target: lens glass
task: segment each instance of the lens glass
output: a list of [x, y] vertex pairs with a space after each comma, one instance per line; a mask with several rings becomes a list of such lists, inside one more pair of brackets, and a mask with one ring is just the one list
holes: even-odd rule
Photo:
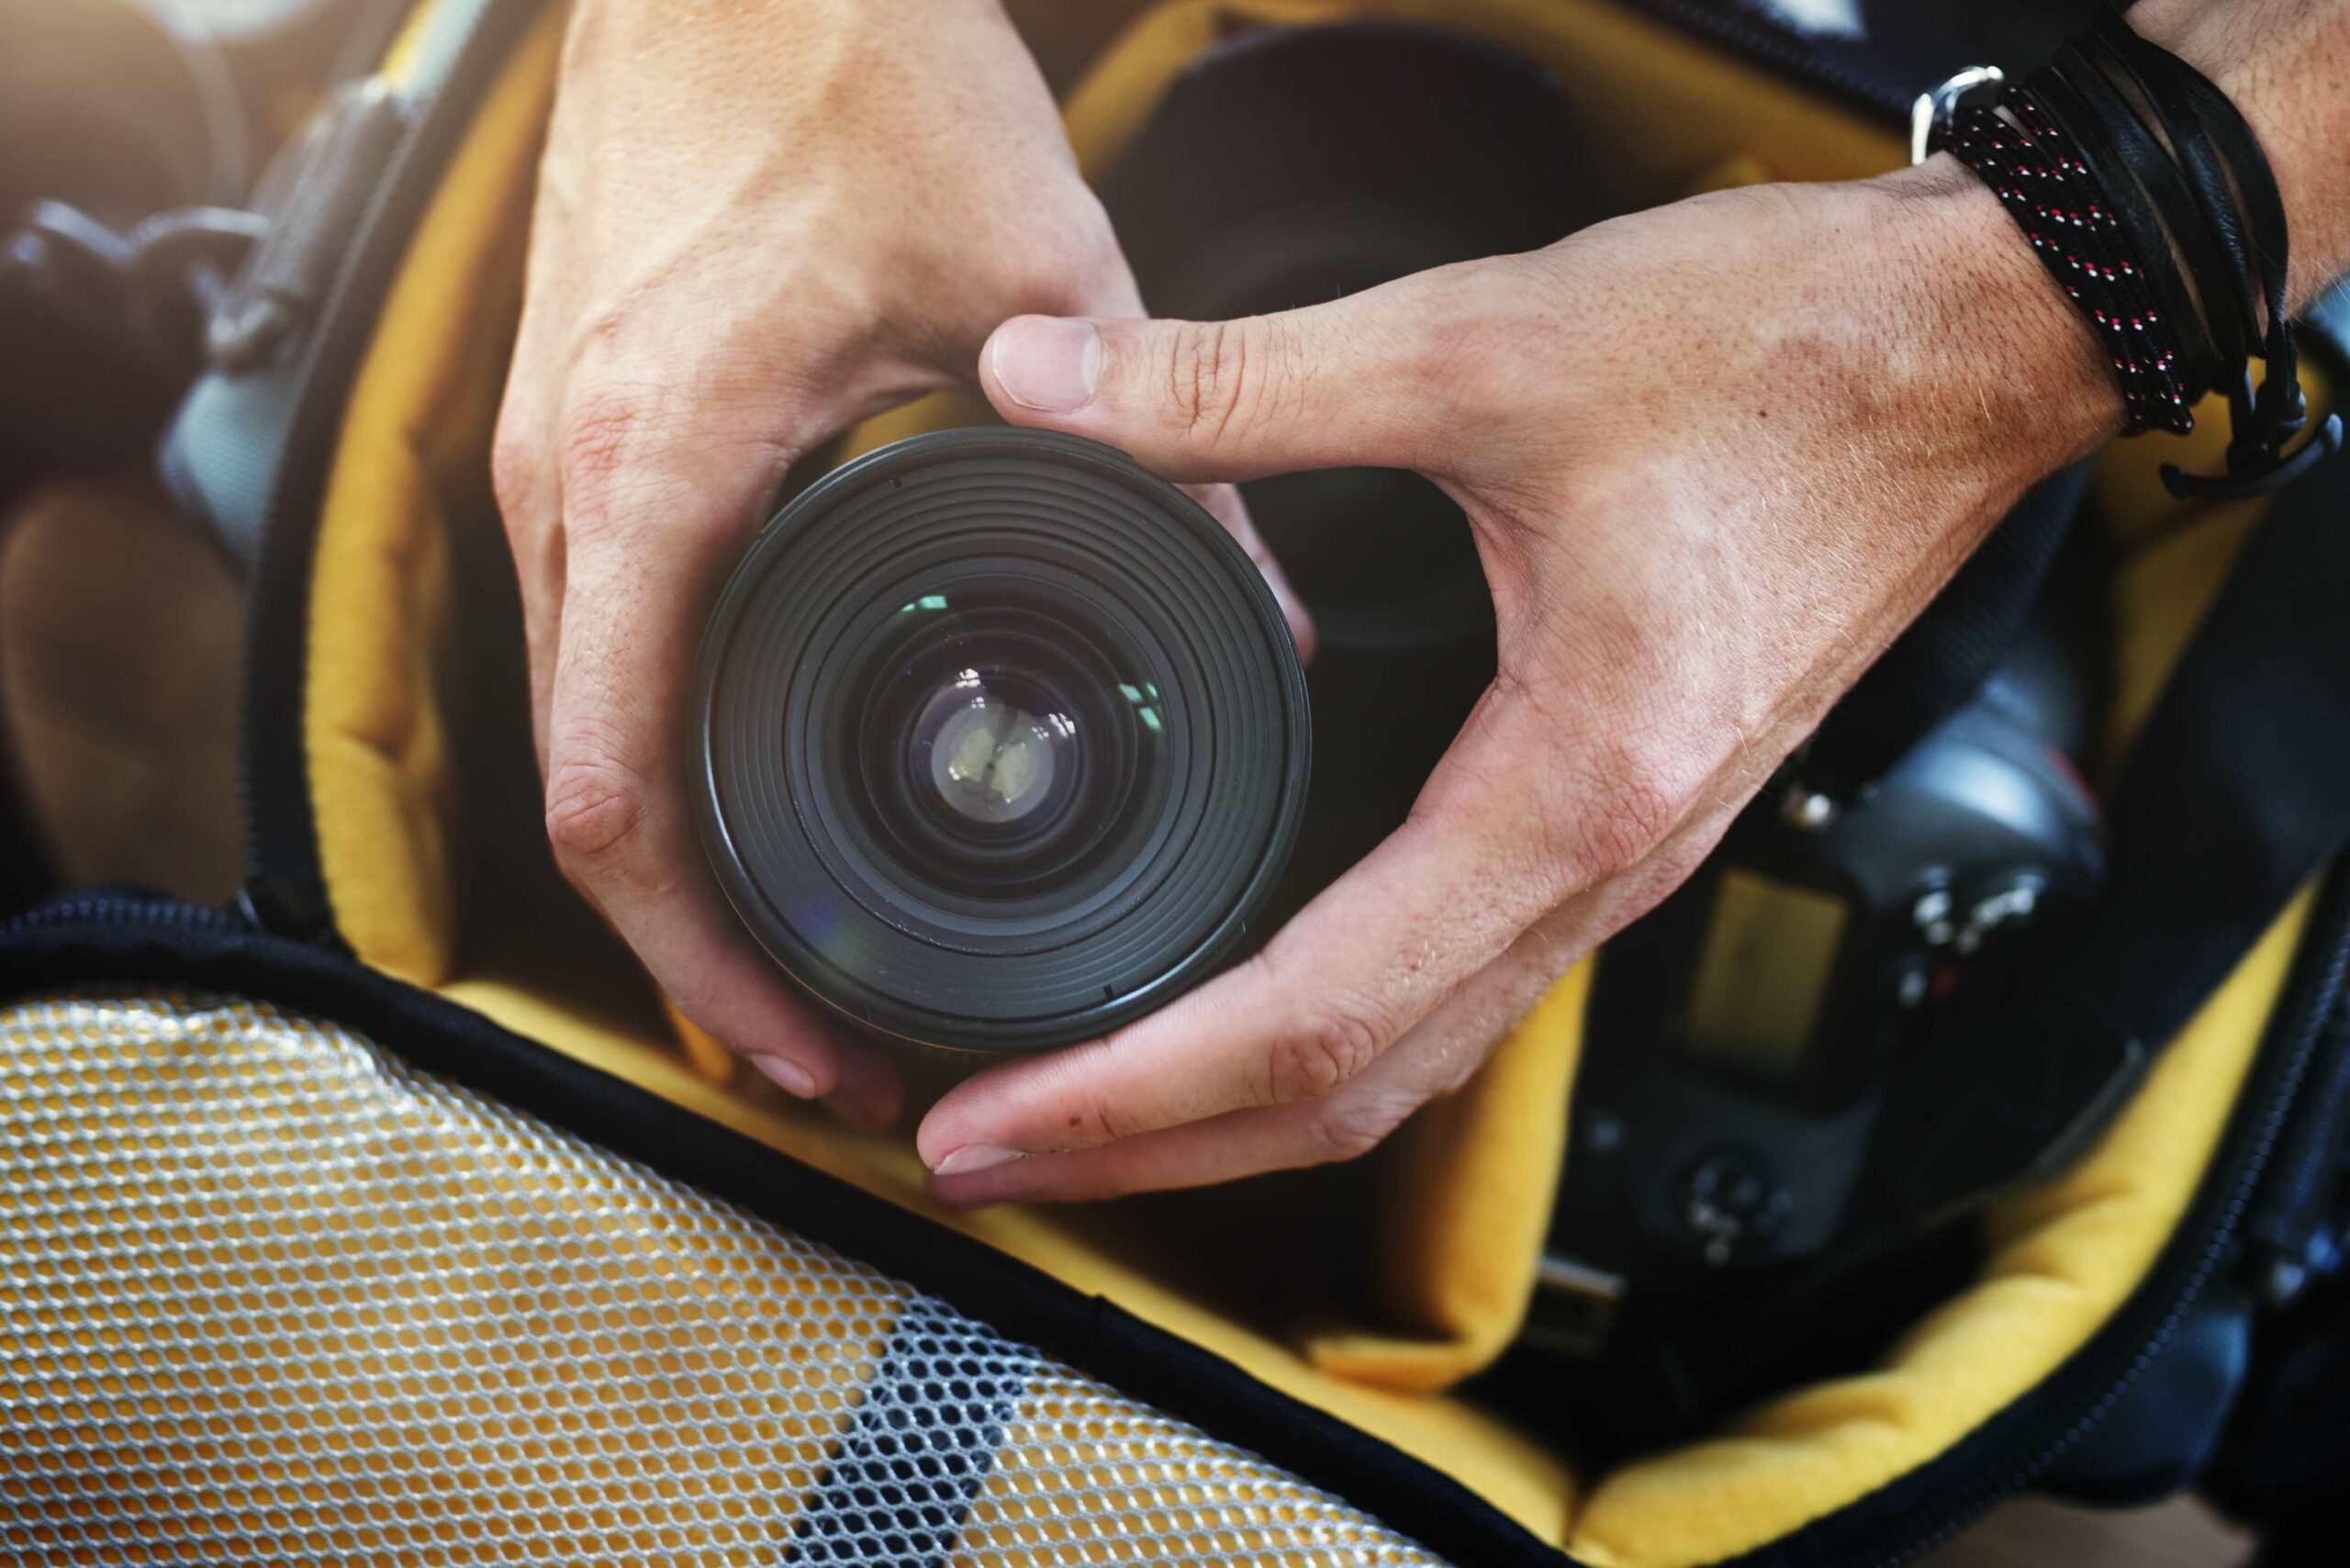
[[847, 791], [892, 882], [909, 894], [950, 900], [1066, 898], [1101, 881], [1164, 778], [1156, 683], [1138, 673], [1141, 660], [1116, 632], [1067, 597], [1056, 603], [1029, 586], [982, 577], [941, 584], [911, 599], [875, 630], [839, 711], [855, 772]]
[[917, 759], [927, 756], [927, 779], [952, 812], [988, 828], [1028, 823], [1047, 826], [1070, 790], [1067, 788], [1081, 767], [1076, 720], [1062, 711], [1033, 713], [1005, 694], [1009, 682], [972, 667], [958, 671], [932, 698], [916, 720], [913, 735]]
[[1261, 575], [1228, 532], [1194, 501], [1108, 447], [1050, 432], [977, 429], [915, 438], [872, 453], [818, 482], [770, 522], [722, 594], [699, 662], [701, 833], [725, 895], [778, 963], [811, 992], [869, 1028], [915, 1041], [983, 1050], [1033, 1049], [1099, 1036], [1214, 971], [1265, 907], [1302, 823], [1312, 737], [1303, 667]]

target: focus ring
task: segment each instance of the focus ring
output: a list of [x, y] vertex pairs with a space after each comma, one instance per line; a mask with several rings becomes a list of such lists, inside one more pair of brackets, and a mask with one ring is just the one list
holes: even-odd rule
[[[719, 599], [698, 667], [699, 804], [707, 851], [726, 895], [763, 946], [802, 987], [870, 1028], [929, 1044], [1002, 1051], [1042, 1047], [1092, 1036], [1152, 1008], [1211, 973], [1262, 903], [1286, 859], [1304, 805], [1309, 733], [1303, 673], [1279, 609], [1247, 554], [1196, 502], [1104, 446], [1052, 433], [984, 429], [897, 442], [840, 469], [795, 500], [761, 533]], [[1113, 690], [1079, 693], [1088, 718], [1079, 740], [1147, 767], [1100, 769], [1131, 783], [1130, 797], [1098, 804], [1126, 812], [1084, 874], [1066, 888], [995, 901], [941, 884], [901, 846], [912, 835], [867, 832], [878, 796], [847, 739], [890, 719], [856, 708], [857, 693], [907, 686], [904, 648], [958, 650], [957, 628], [1004, 616], [1011, 602], [1072, 648], [1069, 668], [1121, 670]]]

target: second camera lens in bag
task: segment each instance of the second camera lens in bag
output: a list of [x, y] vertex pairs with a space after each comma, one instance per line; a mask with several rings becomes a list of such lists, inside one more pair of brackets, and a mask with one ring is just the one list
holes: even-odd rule
[[[701, 654], [697, 783], [705, 842], [720, 881], [750, 930], [800, 986], [867, 1029], [927, 1045], [1003, 1052], [1092, 1037], [1168, 1002], [1263, 935], [1393, 829], [1493, 673], [1492, 611], [1465, 518], [1437, 488], [1411, 475], [1371, 470], [1290, 476], [1248, 487], [1253, 511], [1316, 612], [1322, 642], [1308, 725], [1305, 674], [1269, 591], [1242, 550], [1190, 498], [1104, 447], [1036, 431], [972, 430], [901, 442], [841, 469], [793, 501], [761, 537], [722, 596]], [[1218, 317], [1304, 305], [1444, 263], [1549, 243], [1589, 218], [1595, 206], [1567, 108], [1548, 77], [1498, 50], [1430, 29], [1344, 26], [1250, 33], [1208, 52], [1180, 80], [1105, 187], [1105, 202], [1158, 313]]]

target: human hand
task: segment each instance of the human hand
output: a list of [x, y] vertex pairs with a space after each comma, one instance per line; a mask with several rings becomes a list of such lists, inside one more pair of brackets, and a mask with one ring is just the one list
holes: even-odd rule
[[1457, 1087], [1565, 968], [1665, 895], [1708, 851], [1736, 812], [2030, 484], [2112, 432], [2121, 405], [2090, 335], [1985, 188], [1950, 161], [1861, 185], [1762, 187], [1696, 199], [1594, 228], [1544, 252], [1443, 269], [1305, 311], [1218, 325], [1019, 319], [1002, 327], [981, 357], [985, 389], [1007, 419], [1102, 439], [1178, 480], [1229, 479], [1348, 464], [1413, 467], [1442, 485], [1470, 516], [1496, 605], [1499, 674], [1401, 829], [1234, 971], [1104, 1040], [990, 1070], [944, 1097], [919, 1133], [935, 1193], [953, 1203], [1095, 1196], [1217, 1181], [1363, 1153], [1426, 1100]]
[[[1136, 317], [1136, 289], [1098, 202], [1080, 181], [1048, 92], [995, 0], [696, 0], [667, 6], [582, 0], [573, 14], [536, 210], [523, 318], [496, 444], [495, 480], [520, 581], [548, 831], [564, 871], [619, 929], [687, 1016], [749, 1056], [783, 1088], [871, 1125], [894, 1116], [899, 1090], [879, 1059], [837, 1038], [740, 928], [708, 873], [687, 804], [682, 730], [691, 666], [711, 599], [792, 464], [836, 431], [894, 403], [957, 380], [992, 326], [1022, 310]], [[1228, 489], [1203, 496], [1265, 560]]]

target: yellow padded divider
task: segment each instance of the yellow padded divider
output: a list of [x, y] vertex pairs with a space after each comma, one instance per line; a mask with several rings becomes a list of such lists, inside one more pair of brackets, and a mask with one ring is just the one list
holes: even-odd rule
[[441, 984], [453, 975], [461, 927], [451, 861], [451, 828], [458, 811], [441, 699], [446, 683], [464, 677], [449, 666], [449, 496], [483, 472], [519, 303], [528, 202], [562, 31], [560, 9], [551, 7], [519, 47], [447, 172], [385, 303], [381, 326], [353, 385], [323, 503], [311, 581], [305, 724], [321, 861], [338, 927], [364, 960], [421, 985]]
[[1367, 1383], [1428, 1392], [1448, 1388], [1493, 1362], [1514, 1338], [1526, 1311], [1550, 1218], [1550, 1196], [1564, 1158], [1568, 1098], [1581, 1042], [1583, 1015], [1595, 965], [1586, 961], [1571, 971], [1462, 1091], [1417, 1113], [1383, 1174], [1385, 1199], [1377, 1270], [1382, 1302], [1406, 1332], [1370, 1334], [1358, 1329], [1317, 1334], [1304, 1348], [1325, 1369]]
[[[1584, 1502], [1559, 1454], [1458, 1399], [1429, 1392], [1484, 1361], [1515, 1331], [1557, 1172], [1586, 973], [1557, 991], [1469, 1091], [1415, 1119], [1383, 1225], [1393, 1326], [1352, 1325], [1287, 1345], [1263, 1325], [1236, 1322], [1055, 1214], [1018, 1210], [939, 1218], [1230, 1359], [1262, 1379], [1449, 1473], [1539, 1534], [1593, 1561], [1651, 1566], [1700, 1562], [1763, 1543], [1927, 1461], [2065, 1359], [2133, 1287], [2167, 1237], [2225, 1122], [2302, 920], [2297, 907], [2213, 999], [2089, 1159], [2057, 1184], [2001, 1212], [1998, 1252], [1983, 1281], [1917, 1328], [1882, 1370], [1777, 1400], [1721, 1438], [1601, 1477]], [[480, 476], [516, 305], [532, 163], [555, 68], [560, 23], [552, 13], [523, 43], [487, 101], [415, 238], [353, 392], [327, 495], [313, 588], [306, 723], [323, 862], [339, 924], [363, 958], [909, 1207], [925, 1208], [920, 1172], [901, 1139], [866, 1137], [782, 1103], [745, 1073], [724, 1084], [696, 1070], [650, 1007], [631, 1018], [476, 953], [453, 844], [459, 812], [444, 700], [463, 676], [447, 656], [452, 527], [480, 523]], [[1071, 99], [1069, 122], [1089, 170], [1104, 168], [1196, 49], [1237, 26], [1368, 14], [1448, 25], [1490, 37], [1549, 65], [1592, 110], [1642, 130], [1617, 162], [1628, 192], [1667, 194], [1726, 176], [1851, 177], [1897, 160], [1896, 136], [1601, 0], [1177, 0], [1144, 17]], [[2118, 580], [2125, 722], [2143, 712], [2231, 552], [2237, 529], [2194, 526], [2144, 539]], [[935, 412], [901, 414], [890, 434]]]

